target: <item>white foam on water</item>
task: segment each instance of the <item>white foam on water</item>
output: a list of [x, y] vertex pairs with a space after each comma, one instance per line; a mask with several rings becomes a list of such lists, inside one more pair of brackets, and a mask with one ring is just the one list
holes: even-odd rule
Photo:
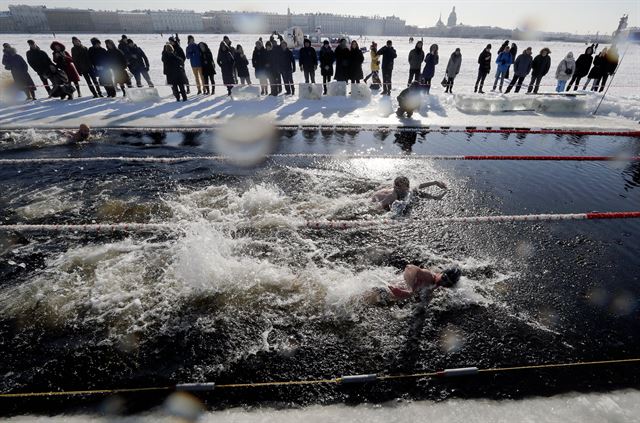
[[[570, 393], [548, 397], [535, 397], [517, 400], [451, 399], [439, 402], [427, 401], [397, 401], [380, 404], [362, 404], [354, 406], [342, 405], [318, 405], [300, 408], [272, 408], [262, 407], [238, 408], [209, 412], [200, 411], [198, 419], [189, 421], [225, 423], [256, 423], [260, 422], [297, 423], [301, 421], [312, 423], [352, 422], [357, 423], [385, 423], [430, 421], [452, 423], [467, 423], [471, 420], [478, 423], [507, 423], [520, 422], [553, 423], [565, 422], [598, 423], [606, 422], [629, 423], [636, 422], [640, 409], [640, 390], [619, 390], [606, 393]], [[125, 423], [160, 422], [173, 422], [178, 421], [168, 404], [154, 411], [132, 416], [105, 416], [85, 414], [73, 414], [53, 416], [42, 416], [30, 415], [11, 417], [5, 420], [11, 423], [35, 422], [40, 423], [53, 422], [76, 423], [89, 421], [106, 422], [120, 421]]]
[[66, 189], [60, 186], [50, 186], [52, 187], [35, 190], [31, 190], [25, 193], [12, 196], [11, 203], [28, 201], [28, 204], [14, 209], [17, 214], [26, 219], [37, 219], [76, 209], [80, 206], [79, 202], [72, 199]]

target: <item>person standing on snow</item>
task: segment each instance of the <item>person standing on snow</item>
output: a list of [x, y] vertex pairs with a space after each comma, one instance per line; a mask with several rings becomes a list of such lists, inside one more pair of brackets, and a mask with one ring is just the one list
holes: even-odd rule
[[604, 69], [600, 83], [600, 87], [599, 91], [601, 92], [605, 89], [606, 82], [609, 76], [614, 74], [618, 66], [619, 62], [619, 55], [616, 46], [612, 45], [607, 51], [605, 58], [605, 62]]
[[131, 81], [127, 69], [127, 62], [124, 53], [116, 47], [115, 43], [111, 40], [105, 40], [105, 45], [107, 49], [108, 64], [113, 74], [115, 84], [119, 85], [123, 93], [123, 96], [126, 96], [125, 85], [131, 89]]
[[478, 58], [478, 62], [479, 66], [477, 79], [475, 84], [474, 91], [484, 95], [483, 89], [483, 85], [486, 77], [490, 71], [491, 67], [491, 44], [488, 44], [485, 48], [480, 54]]
[[435, 66], [439, 63], [438, 48], [438, 44], [432, 44], [430, 47], [430, 52], [426, 55], [425, 62], [425, 66], [422, 73], [421, 78], [421, 82], [424, 88], [424, 90], [428, 95], [430, 92], [432, 78], [435, 76]]
[[188, 44], [186, 50], [186, 55], [185, 59], [189, 59], [193, 74], [195, 79], [195, 83], [197, 88], [197, 95], [202, 94], [203, 84], [202, 57], [202, 53], [200, 49], [193, 36], [189, 34], [188, 39]]
[[540, 54], [535, 57], [532, 63], [532, 73], [531, 80], [527, 92], [530, 93], [532, 92], [537, 93], [542, 79], [548, 72], [550, 68], [551, 62], [550, 53], [551, 53], [550, 49], [545, 47], [541, 50]]
[[51, 90], [47, 76], [50, 73], [49, 68], [53, 63], [46, 52], [41, 50], [34, 40], [28, 40], [29, 49], [26, 54], [27, 62], [38, 75], [42, 82], [48, 94], [50, 94]]
[[335, 55], [330, 45], [328, 40], [324, 40], [322, 48], [320, 50], [319, 57], [321, 69], [321, 74], [323, 77], [323, 94], [326, 95], [327, 93], [327, 83], [331, 81], [331, 77], [333, 76], [334, 72], [333, 65], [335, 61]]
[[136, 85], [138, 88], [142, 87], [141, 76], [144, 78], [150, 88], [155, 87], [149, 75], [150, 63], [145, 53], [141, 48], [137, 46], [131, 38], [127, 39], [128, 51], [126, 58], [129, 65], [129, 68], [133, 75], [136, 81]]
[[305, 37], [304, 42], [303, 41], [304, 46], [299, 52], [299, 66], [300, 70], [304, 72], [305, 83], [311, 83], [315, 84], [315, 72], [317, 68], [318, 64], [318, 55], [315, 49], [311, 45], [311, 41]]
[[78, 71], [84, 78], [94, 98], [103, 97], [97, 78], [96, 70], [91, 61], [88, 50], [77, 37], [72, 37], [73, 46], [71, 50], [72, 59]]
[[249, 62], [248, 59], [244, 53], [242, 46], [239, 44], [237, 44], [234, 54], [235, 66], [237, 71], [237, 75], [242, 85], [246, 84], [251, 85], [250, 73], [248, 66]]
[[162, 56], [162, 61], [164, 65], [168, 85], [171, 85], [173, 94], [178, 102], [183, 101], [187, 102], [187, 96], [185, 88], [184, 67], [184, 59], [181, 57], [175, 54], [174, 49], [171, 43], [166, 43]]
[[511, 53], [508, 49], [504, 49], [498, 56], [496, 60], [497, 67], [494, 84], [493, 85], [492, 92], [494, 92], [498, 86], [498, 80], [499, 82], [499, 91], [502, 92], [503, 84], [505, 78], [512, 62], [512, 57]]
[[255, 71], [255, 77], [259, 80], [261, 87], [261, 95], [268, 95], [268, 75], [266, 69], [266, 57], [267, 53], [265, 49], [261, 40], [256, 41], [254, 50], [252, 56], [252, 65]]
[[94, 37], [90, 40], [92, 45], [88, 50], [89, 55], [91, 62], [95, 68], [97, 73], [99, 82], [106, 90], [107, 97], [115, 97], [116, 93], [113, 76], [109, 63], [108, 53], [101, 45], [100, 40]]
[[65, 72], [70, 82], [73, 82], [76, 88], [79, 98], [81, 95], [79, 84], [80, 76], [74, 64], [73, 59], [70, 54], [66, 51], [66, 47], [61, 43], [57, 41], [53, 41], [50, 46], [52, 52], [53, 61], [57, 66], [57, 67]]
[[[375, 76], [377, 77], [373, 79], [379, 79], [378, 75], [380, 68], [380, 58], [378, 54], [377, 43], [373, 41], [370, 47], [370, 55], [371, 59], [370, 66], [370, 73], [364, 78], [364, 82], [367, 83], [368, 79]], [[380, 87], [376, 88], [377, 89]]]
[[455, 79], [459, 72], [461, 67], [462, 57], [460, 49], [456, 47], [456, 49], [451, 55], [446, 68], [446, 88], [445, 93], [452, 93], [452, 89]]
[[228, 92], [228, 96], [231, 96], [232, 91], [233, 87], [237, 84], [235, 73], [235, 60], [233, 54], [230, 49], [228, 44], [223, 41], [220, 44], [217, 56], [216, 61], [220, 68], [222, 73], [223, 82], [227, 87]]
[[409, 63], [410, 67], [409, 72], [409, 77], [407, 85], [408, 87], [414, 80], [419, 81], [420, 79], [422, 63], [425, 57], [425, 54], [423, 48], [423, 41], [419, 41], [415, 44], [415, 48], [410, 51], [408, 58]]
[[201, 53], [202, 62], [203, 82], [203, 93], [206, 95], [213, 95], [215, 92], [215, 84], [214, 75], [216, 74], [215, 65], [215, 61], [212, 52], [206, 43], [200, 42], [198, 45], [200, 49]]
[[505, 93], [509, 93], [515, 84], [515, 92], [518, 93], [523, 83], [525, 77], [530, 73], [532, 65], [532, 48], [528, 47], [516, 60], [514, 64], [514, 77], [511, 81]]
[[383, 92], [382, 95], [390, 95], [392, 88], [392, 76], [394, 65], [394, 61], [397, 56], [396, 50], [393, 48], [391, 40], [388, 40], [385, 46], [378, 51], [378, 55], [382, 57], [383, 88]]
[[266, 53], [266, 69], [269, 76], [269, 80], [271, 87], [271, 96], [278, 96], [282, 91], [279, 62], [280, 64], [280, 52], [282, 51], [277, 45], [273, 46], [272, 41], [268, 41], [265, 45]]
[[283, 83], [285, 86], [285, 91], [287, 95], [295, 95], [295, 88], [293, 80], [293, 74], [296, 70], [296, 65], [294, 57], [292, 51], [288, 48], [288, 44], [283, 40], [280, 44], [281, 51], [280, 56], [280, 71], [282, 78]]
[[334, 80], [339, 81], [345, 81], [345, 82], [349, 80], [349, 74], [350, 64], [349, 59], [350, 55], [349, 50], [346, 39], [341, 39], [339, 44], [335, 50], [335, 61], [336, 67]]
[[24, 92], [28, 100], [36, 100], [35, 94], [36, 88], [34, 82], [28, 72], [28, 66], [24, 59], [17, 52], [15, 48], [11, 47], [6, 51], [7, 56], [4, 61], [4, 67], [11, 72], [16, 88], [17, 88]]
[[586, 49], [584, 54], [581, 54], [578, 58], [575, 63], [575, 70], [571, 78], [569, 83], [566, 88], [566, 91], [569, 91], [573, 84], [574, 88], [574, 91], [579, 88], [580, 80], [588, 74], [590, 68], [593, 61], [593, 54], [594, 50], [592, 45]]
[[601, 51], [593, 60], [593, 66], [589, 72], [587, 79], [583, 87], [583, 90], [586, 90], [589, 83], [593, 80], [592, 91], [598, 91], [599, 83], [605, 71], [606, 61], [605, 57], [608, 50], [605, 46]]
[[350, 68], [349, 69], [349, 76], [352, 84], [355, 83], [360, 83], [364, 76], [363, 74], [362, 65], [364, 61], [364, 57], [362, 52], [359, 47], [357, 41], [353, 40], [351, 43], [351, 48], [349, 52], [350, 56], [349, 57]]
[[558, 82], [557, 83], [556, 92], [560, 93], [564, 92], [567, 81], [575, 74], [576, 68], [576, 62], [574, 59], [573, 53], [569, 52], [563, 60], [559, 63], [557, 67], [555, 76]]

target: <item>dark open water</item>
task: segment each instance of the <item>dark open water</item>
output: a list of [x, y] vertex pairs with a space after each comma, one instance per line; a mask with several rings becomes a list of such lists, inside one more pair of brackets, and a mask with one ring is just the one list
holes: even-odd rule
[[[361, 373], [405, 373], [463, 366], [496, 367], [536, 363], [639, 357], [640, 220], [474, 225], [408, 225], [348, 231], [315, 231], [295, 228], [293, 223], [305, 218], [348, 219], [382, 217], [367, 201], [373, 192], [399, 174], [406, 174], [414, 184], [435, 178], [445, 181], [452, 190], [439, 202], [419, 195], [412, 204], [411, 217], [640, 210], [640, 164], [591, 162], [443, 162], [390, 159], [325, 160], [277, 158], [248, 169], [211, 161], [186, 161], [178, 164], [74, 163], [0, 167], [0, 217], [2, 223], [197, 222], [190, 230], [166, 234], [11, 234], [0, 239], [0, 392], [152, 386], [197, 381], [224, 383], [333, 377]], [[639, 386], [638, 371], [630, 365], [541, 372], [523, 372], [445, 381], [386, 382], [364, 387], [322, 387], [219, 391], [202, 396], [210, 406], [386, 401], [393, 398], [430, 399], [457, 397], [516, 398], [575, 390], [596, 391]], [[281, 132], [276, 152], [363, 153], [473, 154], [592, 155], [640, 154], [639, 139], [587, 136], [426, 134], [399, 144], [394, 133]], [[56, 134], [15, 133], [2, 139], [0, 154], [3, 158], [106, 156], [183, 156], [209, 154], [210, 134], [188, 135], [173, 133], [164, 138], [138, 134], [105, 134], [93, 144], [65, 145]], [[364, 305], [357, 298], [368, 289], [396, 279], [406, 263], [437, 267], [459, 264], [465, 274], [456, 290], [438, 290], [429, 303], [418, 297], [389, 307]], [[46, 400], [0, 400], [2, 414], [49, 412], [99, 406], [101, 400], [58, 399]], [[147, 408], [163, 400], [163, 395], [126, 396], [130, 410]]]

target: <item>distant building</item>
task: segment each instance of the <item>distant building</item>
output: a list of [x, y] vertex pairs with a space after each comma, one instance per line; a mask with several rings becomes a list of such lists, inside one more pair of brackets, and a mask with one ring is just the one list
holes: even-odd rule
[[0, 33], [11, 33], [16, 31], [16, 28], [14, 24], [14, 21], [10, 13], [11, 12], [0, 12]]
[[437, 28], [444, 28], [445, 26], [441, 18], [442, 16], [441, 12], [438, 20], [435, 26]]
[[55, 33], [60, 32], [94, 32], [93, 22], [91, 18], [91, 12], [87, 10], [68, 8], [56, 8], [52, 9], [44, 8], [44, 13], [48, 22], [49, 30]]
[[118, 16], [122, 32], [126, 34], [135, 33], [154, 33], [152, 21], [149, 12], [119, 12]]
[[10, 5], [9, 5], [9, 11], [14, 23], [14, 27], [21, 32], [32, 33], [39, 33], [49, 32], [49, 27], [47, 17], [44, 12], [45, 6]]
[[93, 25], [93, 30], [99, 33], [121, 32], [122, 28], [121, 23], [119, 16], [117, 12], [109, 11], [91, 11], [90, 14]]
[[457, 23], [457, 16], [455, 10], [455, 6], [454, 6], [448, 18], [447, 27], [455, 27]]
[[172, 10], [167, 10], [165, 11], [153, 11], [149, 12], [154, 32], [166, 33], [177, 32], [202, 32], [203, 26], [202, 15], [192, 11]]

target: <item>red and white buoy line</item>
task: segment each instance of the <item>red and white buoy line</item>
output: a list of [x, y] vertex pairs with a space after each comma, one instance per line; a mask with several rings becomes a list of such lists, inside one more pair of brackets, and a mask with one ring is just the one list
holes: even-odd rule
[[[608, 130], [564, 128], [537, 128], [515, 127], [490, 127], [468, 126], [439, 126], [425, 125], [415, 126], [368, 124], [351, 125], [329, 124], [279, 124], [275, 123], [273, 128], [283, 131], [310, 131], [379, 132], [383, 133], [392, 132], [427, 133], [507, 134], [558, 135], [589, 136], [601, 136], [640, 137], [640, 130]], [[174, 127], [151, 126], [145, 127], [123, 126], [111, 127], [107, 126], [101, 127], [96, 126], [92, 127], [92, 131], [118, 132], [164, 133], [169, 132], [204, 132], [219, 129], [223, 124], [206, 126]], [[19, 126], [15, 127], [5, 126], [0, 129], [0, 133], [7, 133], [24, 130], [49, 131], [67, 131], [78, 128], [74, 127], [44, 127], [36, 128]]]
[[[551, 221], [590, 220], [634, 219], [640, 217], [640, 211], [630, 211], [628, 212], [593, 212], [566, 214], [540, 214], [485, 216], [453, 217], [431, 217], [415, 219], [383, 219], [361, 220], [307, 220], [293, 225], [294, 227], [314, 229], [339, 229], [368, 228], [377, 226], [410, 224], [457, 223], [475, 224], [480, 223], [538, 222]], [[111, 223], [97, 224], [10, 224], [0, 225], [0, 232], [87, 232], [103, 233], [114, 232], [138, 232], [187, 229], [188, 224], [174, 223]]]
[[[431, 160], [448, 161], [611, 161], [634, 162], [640, 161], [640, 156], [584, 156], [530, 155], [411, 155], [389, 154], [345, 154], [290, 153], [286, 154], [272, 154], [264, 156], [264, 159], [326, 159], [337, 160], [370, 159]], [[98, 162], [113, 161], [127, 163], [158, 163], [169, 164], [200, 160], [219, 161], [235, 160], [236, 158], [228, 156], [213, 155], [207, 156], [157, 157], [150, 156], [138, 157], [117, 156], [79, 157], [57, 157], [14, 159], [0, 159], [0, 165], [48, 164], [55, 163]]]

